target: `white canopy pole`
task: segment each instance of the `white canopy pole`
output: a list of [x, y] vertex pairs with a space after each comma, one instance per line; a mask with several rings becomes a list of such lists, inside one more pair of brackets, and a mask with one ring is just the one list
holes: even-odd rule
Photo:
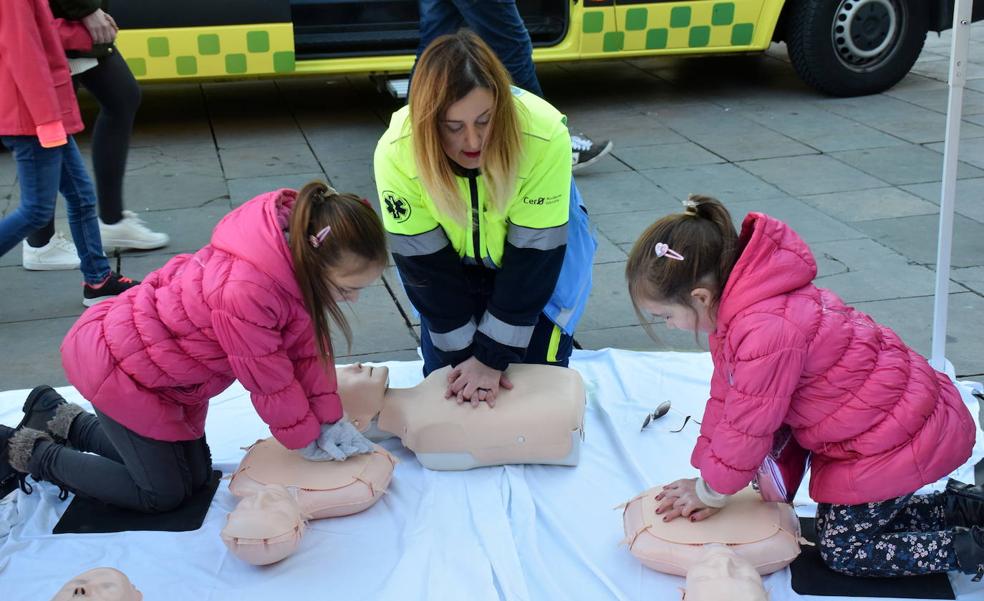
[[948, 371], [945, 353], [948, 313], [949, 278], [950, 274], [960, 132], [964, 91], [968, 61], [973, 0], [956, 0], [954, 15], [949, 82], [949, 98], [947, 114], [937, 254], [931, 362], [933, 368], [940, 371]]

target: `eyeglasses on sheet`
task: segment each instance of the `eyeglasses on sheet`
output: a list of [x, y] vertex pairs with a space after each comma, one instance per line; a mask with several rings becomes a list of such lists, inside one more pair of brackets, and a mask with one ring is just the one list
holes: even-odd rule
[[653, 422], [666, 415], [669, 411], [671, 407], [670, 401], [665, 401], [658, 406], [652, 413], [647, 414], [643, 423], [640, 429], [640, 433]]
[[[640, 429], [640, 432], [644, 431], [650, 424], [666, 415], [671, 409], [671, 401], [665, 401], [658, 406], [653, 412], [647, 414]], [[690, 415], [686, 415], [684, 421], [678, 429], [670, 429], [671, 433], [680, 433], [692, 418], [696, 424], [700, 425], [700, 421], [693, 419]]]

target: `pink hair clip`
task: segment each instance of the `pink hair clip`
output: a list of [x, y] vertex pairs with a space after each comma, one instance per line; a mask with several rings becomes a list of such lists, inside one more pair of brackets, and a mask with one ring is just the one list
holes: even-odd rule
[[324, 226], [317, 234], [309, 236], [309, 240], [311, 245], [315, 248], [319, 248], [331, 230], [331, 226]]
[[673, 250], [666, 244], [661, 242], [655, 245], [654, 250], [657, 257], [662, 258], [664, 257], [680, 261], [684, 261], [684, 257], [679, 253]]

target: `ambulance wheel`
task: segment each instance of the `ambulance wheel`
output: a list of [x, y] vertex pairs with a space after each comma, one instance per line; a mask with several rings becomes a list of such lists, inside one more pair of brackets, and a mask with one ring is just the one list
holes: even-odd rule
[[877, 93], [892, 87], [908, 73], [922, 50], [928, 29], [927, 0], [794, 0], [788, 4], [787, 39], [788, 52], [795, 70], [806, 83], [825, 93], [836, 96], [855, 96]]

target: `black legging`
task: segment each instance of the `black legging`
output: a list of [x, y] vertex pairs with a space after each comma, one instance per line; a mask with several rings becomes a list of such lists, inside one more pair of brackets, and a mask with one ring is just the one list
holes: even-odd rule
[[[104, 223], [111, 224], [119, 222], [123, 216], [123, 181], [134, 119], [141, 100], [141, 89], [122, 56], [115, 51], [100, 59], [97, 66], [78, 75], [74, 79], [94, 96], [101, 107], [92, 132], [92, 160], [99, 206], [99, 216]], [[47, 225], [28, 237], [28, 244], [35, 248], [45, 246], [55, 233], [54, 219]]]
[[96, 414], [82, 413], [75, 418], [68, 433], [69, 446], [49, 441], [40, 441], [35, 446], [29, 463], [30, 471], [36, 480], [50, 481], [78, 494], [128, 509], [149, 513], [155, 513], [172, 510], [186, 501], [209, 480], [212, 472], [211, 453], [204, 437], [190, 441], [168, 442], [155, 440], [140, 436], [96, 410]]

